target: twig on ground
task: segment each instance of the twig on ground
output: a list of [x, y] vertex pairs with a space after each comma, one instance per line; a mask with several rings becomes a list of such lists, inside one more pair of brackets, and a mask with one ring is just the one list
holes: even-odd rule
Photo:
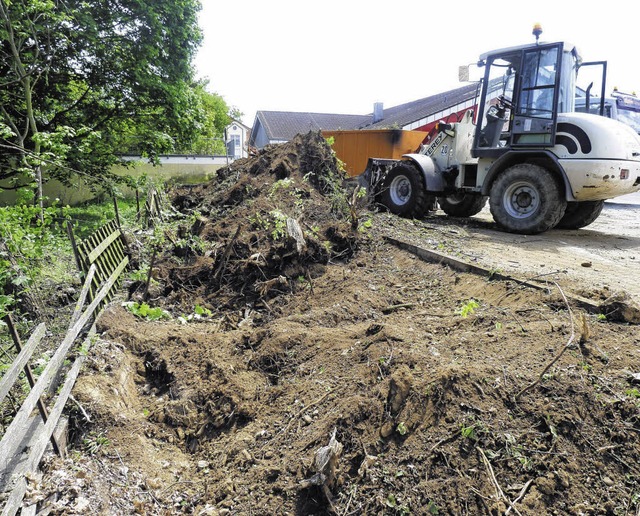
[[342, 516], [346, 516], [348, 513], [349, 508], [353, 498], [357, 490], [357, 485], [354, 485], [351, 491], [346, 505], [345, 508], [342, 513]]
[[333, 391], [328, 391], [321, 397], [303, 408], [290, 418], [286, 425], [280, 430], [278, 432], [275, 437], [287, 431], [291, 424], [294, 420], [298, 420], [303, 413], [307, 411], [311, 408], [323, 402]]
[[479, 392], [483, 397], [485, 395], [484, 391], [478, 382], [473, 381], [472, 384]]
[[426, 316], [442, 318], [448, 317], [452, 317], [452, 314], [446, 314], [436, 313], [425, 311], [421, 311], [417, 313], [414, 315], [419, 316]]
[[221, 279], [223, 275], [226, 268], [227, 262], [233, 249], [233, 246], [239, 235], [242, 229], [242, 224], [238, 225], [238, 226], [234, 235], [228, 243], [222, 257], [219, 265], [213, 276], [214, 280]]
[[429, 455], [430, 455], [440, 446], [445, 443], [453, 440], [458, 437], [461, 433], [461, 429], [459, 428], [449, 436], [445, 438], [442, 439], [432, 446], [431, 450], [430, 448]]
[[516, 316], [516, 312], [515, 312], [513, 313], [512, 314], [513, 318], [520, 327], [521, 331], [526, 334], [527, 330], [520, 321], [520, 319]]
[[480, 447], [476, 447], [480, 455], [495, 489], [497, 500], [502, 499], [516, 514], [521, 515], [514, 505], [504, 494], [496, 478], [492, 467], [484, 452]]
[[269, 313], [273, 314], [273, 310], [272, 309], [269, 305], [264, 299], [260, 299], [260, 301], [265, 307], [269, 312]]
[[536, 280], [536, 279], [552, 275], [561, 274], [559, 273], [566, 274], [567, 274], [567, 270], [554, 270], [556, 271], [552, 271], [545, 273], [543, 273], [532, 276], [529, 277], [528, 280]]
[[92, 423], [92, 421], [90, 417], [81, 404], [77, 401], [73, 395], [69, 395], [69, 399], [76, 404], [76, 405], [81, 412], [83, 416], [88, 423]]
[[490, 479], [493, 483], [496, 494], [496, 499], [504, 499], [505, 496], [501, 488], [498, 483], [494, 473], [493, 469], [484, 452], [480, 447], [476, 447], [480, 455], [489, 475]]
[[569, 339], [567, 342], [550, 362], [545, 367], [536, 380], [526, 386], [518, 392], [515, 396], [516, 401], [526, 392], [534, 387], [541, 382], [544, 376], [547, 372], [562, 356], [566, 351], [568, 349], [573, 346], [576, 335], [575, 332], [575, 327], [573, 315], [567, 299], [564, 293], [558, 284], [556, 282], [555, 284], [562, 296], [567, 308], [569, 314], [571, 326], [571, 334]]
[[312, 278], [308, 268], [306, 268], [305, 273], [305, 275], [309, 284], [310, 288], [310, 293], [313, 295], [315, 295]]
[[412, 308], [416, 305], [413, 303], [405, 303], [401, 304], [391, 305], [386, 307], [381, 310], [384, 313], [390, 313], [397, 310], [405, 308]]
[[516, 499], [514, 499], [514, 500], [510, 506], [505, 512], [505, 516], [510, 512], [512, 508], [513, 508], [515, 512], [515, 508], [512, 506], [517, 503], [523, 498], [531, 484], [533, 483], [533, 479], [530, 479], [523, 487], [520, 492]]

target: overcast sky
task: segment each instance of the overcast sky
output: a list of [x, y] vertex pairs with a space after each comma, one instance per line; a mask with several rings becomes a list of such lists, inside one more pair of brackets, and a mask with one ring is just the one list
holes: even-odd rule
[[298, 111], [328, 113], [366, 114], [372, 112], [374, 102], [382, 102], [386, 108], [459, 87], [457, 66], [476, 62], [482, 52], [536, 41], [531, 32], [534, 23], [541, 23], [543, 30], [541, 41], [567, 41], [577, 45], [585, 61], [608, 61], [608, 91], [616, 86], [622, 91], [640, 93], [640, 2], [636, 0], [619, 0], [590, 7], [585, 1], [539, 0], [530, 3], [495, 1], [369, 0], [365, 3], [347, 0], [324, 0], [318, 3], [299, 0], [244, 0], [240, 2], [203, 0], [200, 23], [205, 39], [195, 62], [199, 78], [208, 78], [210, 91], [220, 94], [228, 104], [244, 113], [243, 122], [252, 127], [257, 110]]

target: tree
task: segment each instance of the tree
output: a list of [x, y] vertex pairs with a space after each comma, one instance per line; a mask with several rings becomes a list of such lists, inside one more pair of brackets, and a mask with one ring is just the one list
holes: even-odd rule
[[192, 60], [202, 38], [196, 18], [200, 7], [199, 0], [18, 0], [0, 0], [0, 147], [0, 180], [14, 188], [30, 184], [45, 164], [48, 176], [68, 183], [76, 172], [92, 182], [104, 183], [115, 178], [108, 172], [122, 149], [136, 149], [144, 155], [152, 157], [175, 148], [192, 146], [206, 118], [204, 106], [198, 100], [198, 88], [194, 80]]
[[201, 105], [205, 113], [205, 117], [202, 125], [199, 129], [199, 135], [190, 148], [191, 151], [197, 154], [222, 154], [226, 152], [224, 138], [224, 133], [231, 120], [229, 113], [229, 108], [224, 100], [220, 95], [207, 91], [208, 81], [201, 81], [196, 87], [196, 94]]
[[0, 137], [8, 141], [6, 156], [10, 171], [16, 174], [23, 173], [35, 177], [38, 187], [38, 200], [42, 203], [42, 162], [40, 158], [42, 143], [40, 136], [37, 118], [39, 113], [36, 103], [35, 88], [47, 70], [47, 55], [51, 54], [51, 38], [50, 27], [61, 21], [52, 8], [52, 3], [19, 5], [20, 17], [13, 8], [15, 4], [2, 0], [0, 4], [0, 14], [3, 23], [0, 33], [2, 40], [2, 55], [4, 64], [4, 84], [13, 88], [0, 90], [1, 111], [3, 122], [0, 126]]

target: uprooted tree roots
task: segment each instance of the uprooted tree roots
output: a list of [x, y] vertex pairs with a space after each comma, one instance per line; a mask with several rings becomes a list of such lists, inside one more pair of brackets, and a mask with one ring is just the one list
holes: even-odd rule
[[170, 255], [157, 265], [156, 278], [164, 286], [161, 295], [169, 303], [180, 305], [193, 304], [194, 298], [214, 309], [242, 308], [258, 304], [267, 305], [270, 299], [296, 290], [296, 282], [313, 281], [330, 261], [346, 260], [356, 252], [359, 236], [350, 216], [349, 204], [352, 194], [343, 187], [344, 177], [330, 148], [319, 133], [311, 132], [286, 144], [269, 146], [254, 157], [237, 161], [221, 171], [218, 177], [205, 185], [178, 188], [173, 194], [172, 202], [176, 209], [191, 216], [192, 226], [180, 229], [180, 242], [175, 242], [173, 253], [184, 256], [185, 242], [199, 240], [207, 250], [202, 256], [193, 253], [192, 260], [176, 268]]
[[[172, 206], [189, 217], [167, 253], [158, 256], [149, 302], [172, 311], [174, 320], [150, 322], [112, 305], [97, 322], [101, 337], [73, 394], [90, 419], [79, 441], [83, 454], [60, 475], [61, 463], [51, 465], [45, 478], [59, 488], [58, 513], [72, 514], [89, 503], [95, 512], [157, 514], [489, 514], [635, 514], [639, 511], [640, 471], [636, 461], [640, 449], [639, 384], [638, 327], [608, 322], [569, 304], [558, 288], [532, 289], [515, 282], [481, 278], [417, 259], [380, 238], [381, 228], [426, 239], [418, 222], [372, 213], [369, 233], [354, 229], [346, 191], [332, 154], [319, 135], [311, 133], [233, 164], [210, 184], [176, 189]], [[177, 318], [199, 304], [212, 314], [202, 319]], [[34, 488], [31, 498], [48, 496]], [[85, 421], [79, 410], [73, 417]]]

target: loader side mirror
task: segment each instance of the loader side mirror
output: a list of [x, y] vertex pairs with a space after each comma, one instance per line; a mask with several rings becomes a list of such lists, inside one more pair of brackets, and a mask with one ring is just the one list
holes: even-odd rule
[[469, 66], [467, 65], [462, 65], [464, 66], [459, 66], [459, 70], [458, 74], [459, 78], [459, 82], [469, 82]]

